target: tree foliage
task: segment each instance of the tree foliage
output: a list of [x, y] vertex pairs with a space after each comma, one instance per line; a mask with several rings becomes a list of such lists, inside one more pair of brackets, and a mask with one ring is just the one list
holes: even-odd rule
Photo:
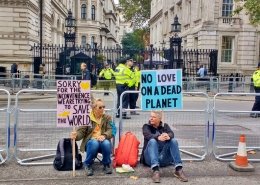
[[131, 33], [127, 33], [123, 36], [122, 41], [122, 45], [124, 50], [135, 50], [133, 49], [139, 50], [144, 49], [145, 45], [144, 38], [144, 36], [146, 33], [144, 30], [138, 29], [136, 30], [135, 31]]
[[132, 57], [136, 54], [143, 50], [145, 47], [146, 41], [146, 37], [147, 33], [146, 30], [140, 29], [136, 29], [134, 32], [125, 34], [122, 39], [121, 43], [123, 48], [124, 54], [130, 55]]
[[148, 24], [144, 24], [149, 20], [150, 16], [151, 2], [151, 0], [119, 0], [121, 8], [122, 8], [124, 15], [125, 20], [127, 21], [131, 21], [136, 28], [141, 28]]
[[235, 11], [233, 12], [236, 14], [240, 13], [243, 10], [245, 10], [246, 14], [249, 15], [250, 22], [254, 25], [260, 25], [260, 0], [234, 0], [239, 3], [239, 4]]

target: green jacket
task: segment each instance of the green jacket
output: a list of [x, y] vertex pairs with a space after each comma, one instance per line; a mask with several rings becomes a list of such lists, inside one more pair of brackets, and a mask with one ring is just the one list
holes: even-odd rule
[[112, 75], [114, 75], [114, 71], [110, 68], [106, 69], [107, 68], [103, 69], [102, 70], [99, 74], [99, 77], [103, 77], [107, 80], [111, 80], [112, 79]]
[[[97, 124], [90, 116], [92, 127], [90, 126], [83, 126], [78, 128], [77, 130], [77, 134], [76, 141], [78, 141], [82, 139], [81, 145], [80, 146], [80, 150], [81, 152], [85, 152], [86, 150], [86, 144], [92, 137], [93, 130], [94, 130]], [[105, 138], [109, 140], [112, 138], [112, 128], [111, 124], [112, 120], [111, 116], [105, 114], [102, 116], [101, 123], [101, 135], [105, 135]]]

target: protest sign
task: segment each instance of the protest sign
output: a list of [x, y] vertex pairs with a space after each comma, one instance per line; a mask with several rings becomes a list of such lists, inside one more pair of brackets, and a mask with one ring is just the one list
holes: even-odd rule
[[89, 116], [91, 108], [90, 105], [91, 101], [90, 90], [90, 81], [84, 80], [58, 80], [57, 83], [57, 126], [60, 127], [68, 127], [89, 126], [90, 124], [90, 118]]
[[164, 70], [146, 70], [141, 72], [141, 91], [142, 97], [141, 104], [142, 110], [162, 110], [181, 109], [182, 107], [182, 70], [180, 69], [168, 69]]

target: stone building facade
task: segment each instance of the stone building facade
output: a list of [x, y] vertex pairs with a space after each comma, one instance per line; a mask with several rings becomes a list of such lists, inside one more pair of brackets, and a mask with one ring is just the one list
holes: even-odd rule
[[[76, 20], [77, 27], [76, 30], [76, 45], [92, 47], [95, 41], [98, 47], [115, 47], [120, 44], [118, 39], [120, 38], [119, 14], [113, 0], [42, 0], [43, 4], [43, 44], [49, 44], [60, 45], [64, 44], [65, 21], [69, 9], [71, 9]], [[31, 46], [40, 42], [40, 0], [0, 0], [0, 66], [5, 66], [9, 70], [12, 63], [18, 63], [20, 71], [32, 71], [32, 65], [33, 61], [32, 56]]]
[[107, 1], [99, 0], [77, 0], [73, 3], [75, 3], [75, 17], [77, 21], [77, 36], [76, 34], [77, 42], [76, 40], [77, 45], [88, 45], [92, 47], [95, 41], [99, 47], [114, 47], [119, 44], [117, 39], [119, 31], [119, 24], [118, 19], [117, 8], [113, 0], [105, 0]]
[[218, 49], [218, 73], [240, 73], [246, 75], [251, 74], [256, 67], [259, 60], [260, 28], [252, 26], [249, 22], [248, 16], [243, 12], [238, 15], [231, 16], [233, 11], [237, 6], [234, 0], [152, 0], [151, 3], [150, 34], [152, 44], [156, 47], [161, 47], [164, 41], [169, 48], [169, 39], [172, 35], [171, 28], [175, 15], [177, 15], [182, 26], [182, 30], [179, 36], [182, 37], [182, 45], [184, 49]]

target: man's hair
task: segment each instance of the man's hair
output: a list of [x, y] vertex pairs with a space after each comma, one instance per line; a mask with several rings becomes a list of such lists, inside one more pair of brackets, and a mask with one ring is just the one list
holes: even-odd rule
[[83, 66], [86, 67], [87, 66], [86, 63], [82, 62], [84, 63], [81, 63], [82, 68]]
[[258, 64], [258, 68], [260, 68], [260, 61]]
[[162, 119], [162, 111], [151, 111], [151, 113], [153, 113], [157, 115], [159, 119]]

